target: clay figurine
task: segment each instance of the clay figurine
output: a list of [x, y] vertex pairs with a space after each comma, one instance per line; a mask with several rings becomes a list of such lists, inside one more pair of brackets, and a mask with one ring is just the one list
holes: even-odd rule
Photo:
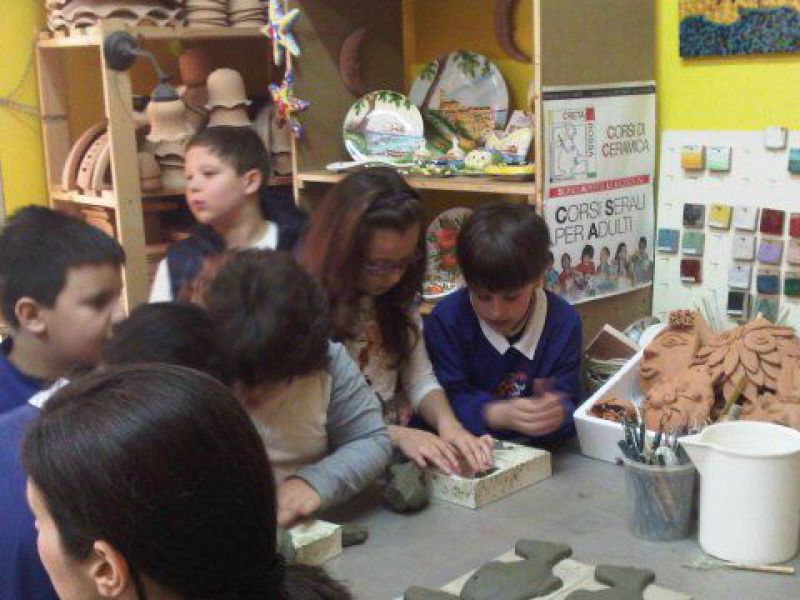
[[418, 511], [427, 506], [429, 502], [429, 495], [423, 472], [414, 462], [410, 461], [391, 465], [388, 470], [388, 481], [383, 491], [383, 500], [391, 510], [400, 513], [406, 513]]
[[656, 580], [654, 571], [607, 565], [598, 565], [595, 570], [595, 580], [599, 583], [609, 586], [609, 588], [595, 591], [583, 590], [577, 590], [566, 596], [566, 600], [644, 600], [643, 594], [646, 588]]

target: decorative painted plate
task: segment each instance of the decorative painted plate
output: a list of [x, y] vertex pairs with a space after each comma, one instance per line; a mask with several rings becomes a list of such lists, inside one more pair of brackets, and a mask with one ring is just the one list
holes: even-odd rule
[[407, 97], [397, 92], [386, 90], [379, 90], [367, 94], [354, 103], [347, 114], [343, 127], [343, 135], [346, 148], [354, 160], [361, 162], [377, 161], [397, 163], [410, 163], [413, 159], [413, 152], [424, 139], [424, 128], [422, 118], [418, 109]]
[[467, 151], [472, 149], [484, 139], [488, 131], [504, 127], [508, 116], [509, 100], [507, 85], [497, 66], [481, 54], [460, 50], [433, 60], [425, 66], [412, 84], [409, 96], [412, 102], [419, 107], [425, 121], [429, 145], [443, 153], [451, 147], [453, 136], [458, 136], [461, 147]]
[[429, 226], [426, 233], [427, 265], [425, 279], [423, 286], [423, 300], [435, 300], [455, 291], [464, 285], [463, 276], [457, 262], [456, 255], [456, 240], [466, 218], [472, 214], [472, 210], [464, 207], [456, 207], [443, 212], [434, 219]]

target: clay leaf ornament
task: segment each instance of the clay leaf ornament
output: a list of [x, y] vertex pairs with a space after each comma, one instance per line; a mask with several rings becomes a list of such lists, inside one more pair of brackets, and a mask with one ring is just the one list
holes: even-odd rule
[[339, 55], [339, 69], [341, 78], [348, 91], [356, 97], [359, 98], [367, 94], [369, 90], [362, 79], [361, 66], [360, 49], [368, 30], [367, 26], [360, 26], [352, 31], [345, 39], [341, 47]]
[[498, 43], [505, 53], [512, 58], [523, 63], [530, 63], [532, 58], [518, 48], [514, 41], [514, 10], [517, 0], [496, 0], [494, 13], [495, 35]]
[[300, 10], [296, 8], [291, 10], [287, 13], [284, 6], [286, 0], [270, 0], [268, 14], [268, 24], [261, 29], [263, 33], [273, 40], [273, 60], [276, 65], [282, 65], [287, 51], [294, 56], [299, 56], [300, 48], [290, 30], [300, 16]]
[[572, 554], [572, 549], [568, 546], [533, 540], [519, 540], [515, 546], [515, 553], [525, 559], [521, 561], [509, 562], [491, 562], [478, 569], [466, 582], [460, 594], [461, 600], [524, 600], [545, 596], [559, 589], [563, 584], [562, 580], [552, 574], [552, 568], [558, 563]]
[[597, 591], [579, 590], [567, 595], [565, 600], [644, 600], [643, 594], [646, 588], [656, 580], [654, 571], [607, 565], [598, 565], [595, 570], [595, 580], [599, 583], [610, 587], [606, 589]]

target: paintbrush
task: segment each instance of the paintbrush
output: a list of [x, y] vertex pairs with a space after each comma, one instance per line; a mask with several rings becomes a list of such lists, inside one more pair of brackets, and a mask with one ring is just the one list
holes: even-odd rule
[[689, 562], [681, 565], [682, 567], [700, 570], [728, 569], [737, 570], [743, 570], [766, 573], [789, 575], [795, 575], [795, 567], [788, 565], [770, 565], [748, 564], [727, 561], [719, 559], [704, 554], [698, 556]]

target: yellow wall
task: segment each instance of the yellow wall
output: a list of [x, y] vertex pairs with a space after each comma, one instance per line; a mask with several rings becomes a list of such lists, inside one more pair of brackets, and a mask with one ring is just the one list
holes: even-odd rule
[[[33, 202], [46, 203], [41, 131], [37, 117], [15, 111], [6, 106], [0, 105], [0, 156], [7, 213], [18, 207]], [[9, 94], [23, 75], [31, 58], [34, 31], [39, 19], [43, 3], [16, 0], [4, 2], [3, 17], [0, 22], [0, 98]], [[13, 100], [29, 105], [38, 106], [34, 66], [27, 75], [22, 87]]]
[[798, 99], [800, 92], [800, 54], [786, 55], [748, 56], [738, 58], [724, 57], [684, 60], [680, 59], [678, 33], [679, 23], [678, 2], [671, 0], [656, 0], [658, 4], [657, 21], [657, 72], [659, 125], [661, 129], [717, 129], [728, 130], [759, 129], [769, 125], [778, 125], [800, 130], [800, 114]]

